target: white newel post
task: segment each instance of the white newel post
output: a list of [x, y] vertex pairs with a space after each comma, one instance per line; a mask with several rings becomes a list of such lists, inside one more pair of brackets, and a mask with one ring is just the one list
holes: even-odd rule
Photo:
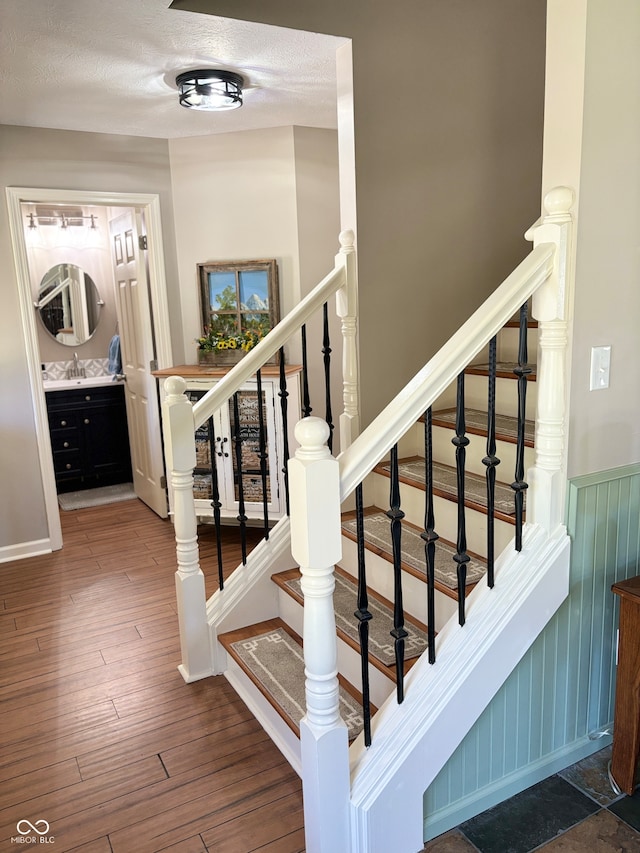
[[342, 336], [343, 410], [339, 418], [340, 434], [340, 450], [346, 450], [359, 434], [359, 403], [357, 341], [357, 284], [356, 261], [353, 230], [340, 232], [339, 239], [341, 247], [336, 259], [336, 266], [343, 265], [345, 269], [346, 284], [336, 293], [336, 310], [342, 324]]
[[324, 420], [311, 416], [298, 422], [294, 434], [300, 446], [289, 463], [291, 518], [291, 551], [301, 570], [304, 599], [304, 642], [306, 714], [300, 724], [306, 853], [343, 853], [349, 849], [349, 773], [347, 728], [339, 713], [339, 687], [337, 673], [337, 642], [333, 602], [334, 566], [341, 556], [339, 464], [327, 447], [329, 428]]
[[176, 590], [182, 661], [178, 668], [186, 682], [191, 682], [213, 674], [210, 637], [206, 614], [206, 599], [204, 575], [199, 566], [199, 551], [197, 541], [197, 520], [193, 495], [193, 470], [196, 463], [193, 407], [185, 395], [186, 381], [181, 377], [174, 376], [167, 379], [164, 384], [165, 393], [164, 410], [167, 461], [171, 476], [171, 484], [173, 492], [174, 520], [177, 559]]
[[571, 274], [568, 268], [571, 254], [572, 218], [570, 211], [574, 201], [574, 191], [566, 187], [557, 187], [547, 193], [544, 199], [544, 216], [541, 224], [533, 229], [534, 246], [543, 243], [556, 243], [553, 275], [533, 295], [533, 317], [538, 320], [539, 337], [538, 341], [537, 402], [535, 442], [535, 466], [528, 472], [529, 492], [527, 503], [527, 521], [540, 524], [551, 534], [564, 520], [566, 480], [566, 444], [568, 428], [568, 411], [567, 382], [568, 313], [570, 309]]

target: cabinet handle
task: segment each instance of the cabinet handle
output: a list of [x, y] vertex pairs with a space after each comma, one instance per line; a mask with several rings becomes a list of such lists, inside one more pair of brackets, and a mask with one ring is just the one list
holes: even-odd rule
[[[228, 442], [228, 437], [220, 438], [222, 437], [218, 437], [217, 436], [216, 441], [221, 443], [221, 445], [227, 442]], [[216, 454], [220, 457], [224, 457], [223, 456], [228, 458], [229, 454], [228, 452], [224, 452], [220, 451]]]
[[90, 419], [85, 417], [84, 422], [85, 425], [90, 423]]
[[64, 449], [69, 447], [69, 442], [65, 441], [63, 444]]
[[63, 427], [67, 426], [67, 422], [66, 420], [62, 420], [60, 423], [62, 427]]
[[70, 470], [71, 468], [72, 467], [70, 463], [67, 463], [66, 466], [65, 466], [67, 470]]
[[90, 401], [91, 399], [91, 395], [86, 395], [85, 398], [86, 401]]

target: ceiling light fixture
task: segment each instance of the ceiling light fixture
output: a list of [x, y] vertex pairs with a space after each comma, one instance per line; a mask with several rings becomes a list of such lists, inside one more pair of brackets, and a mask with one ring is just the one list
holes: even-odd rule
[[179, 101], [181, 105], [187, 108], [212, 111], [229, 110], [241, 107], [243, 102], [242, 91], [244, 80], [240, 75], [230, 71], [207, 69], [201, 69], [192, 71], [184, 72], [177, 76], [176, 81], [179, 91]]

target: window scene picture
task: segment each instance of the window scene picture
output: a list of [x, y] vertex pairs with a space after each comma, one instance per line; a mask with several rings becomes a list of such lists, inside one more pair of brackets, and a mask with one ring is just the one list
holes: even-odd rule
[[202, 334], [198, 340], [200, 353], [224, 354], [238, 350], [238, 357], [254, 348], [278, 321], [277, 265], [275, 261], [239, 262], [235, 264], [220, 264], [214, 263], [198, 265], [203, 325]]

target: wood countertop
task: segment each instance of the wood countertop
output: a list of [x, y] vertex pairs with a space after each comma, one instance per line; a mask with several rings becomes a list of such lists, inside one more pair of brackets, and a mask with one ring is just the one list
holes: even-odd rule
[[[232, 369], [231, 367], [207, 365], [203, 364], [194, 364], [190, 365], [179, 365], [155, 371], [152, 371], [152, 375], [158, 378], [166, 378], [172, 376], [180, 376], [184, 378], [220, 378], [225, 376]], [[261, 371], [263, 376], [280, 376], [280, 365], [264, 365]], [[292, 365], [285, 365], [285, 375], [292, 375], [298, 372], [302, 369], [300, 365], [290, 364]]]

